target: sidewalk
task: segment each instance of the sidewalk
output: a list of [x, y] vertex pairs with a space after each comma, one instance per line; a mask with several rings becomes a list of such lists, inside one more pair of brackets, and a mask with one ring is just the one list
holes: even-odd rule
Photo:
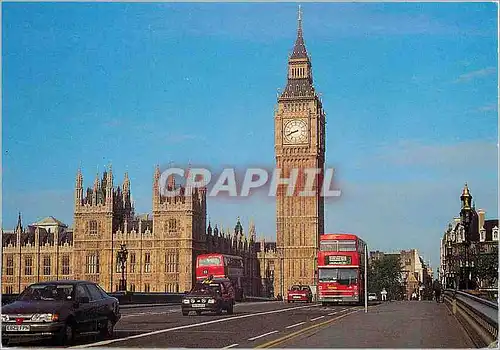
[[474, 346], [460, 325], [443, 303], [439, 303], [427, 301], [400, 301], [383, 303], [377, 306], [369, 307], [367, 314], [363, 310], [337, 321], [313, 334], [309, 333], [299, 338], [292, 339], [289, 343], [281, 345], [288, 348], [474, 348]]

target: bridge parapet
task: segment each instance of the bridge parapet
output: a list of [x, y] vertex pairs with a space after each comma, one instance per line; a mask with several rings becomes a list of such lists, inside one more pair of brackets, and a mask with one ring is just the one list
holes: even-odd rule
[[498, 302], [493, 302], [462, 291], [450, 290], [445, 290], [445, 302], [451, 306], [453, 313], [467, 331], [476, 346], [481, 348], [488, 346], [498, 339]]

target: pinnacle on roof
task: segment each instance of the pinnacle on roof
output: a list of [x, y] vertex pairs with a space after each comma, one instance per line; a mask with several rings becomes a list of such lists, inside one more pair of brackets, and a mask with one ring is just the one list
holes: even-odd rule
[[16, 227], [16, 231], [22, 232], [22, 225], [21, 212], [19, 212], [18, 218], [18, 222]]
[[298, 15], [298, 23], [297, 38], [294, 46], [292, 55], [291, 55], [290, 59], [301, 59], [308, 58], [308, 57], [303, 37], [302, 24], [302, 14], [301, 7], [299, 4]]
[[470, 194], [467, 183], [466, 182], [464, 188], [462, 192], [462, 196], [470, 196]]

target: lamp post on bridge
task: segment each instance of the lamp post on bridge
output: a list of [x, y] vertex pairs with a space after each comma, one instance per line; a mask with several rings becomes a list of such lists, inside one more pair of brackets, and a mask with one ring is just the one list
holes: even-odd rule
[[126, 286], [127, 286], [125, 274], [126, 264], [126, 262], [128, 258], [128, 252], [125, 244], [121, 244], [120, 249], [117, 253], [117, 256], [119, 261], [121, 265], [121, 274], [122, 274], [119, 286], [119, 290], [122, 291], [126, 291]]

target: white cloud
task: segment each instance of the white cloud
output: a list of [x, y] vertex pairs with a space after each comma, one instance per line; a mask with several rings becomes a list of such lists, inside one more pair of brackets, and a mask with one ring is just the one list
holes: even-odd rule
[[480, 107], [478, 110], [482, 112], [495, 111], [498, 109], [498, 104], [496, 103], [492, 103]]
[[449, 170], [459, 170], [466, 171], [466, 168], [478, 168], [481, 170], [496, 170], [498, 162], [498, 151], [497, 144], [493, 142], [481, 141], [473, 141], [461, 142], [453, 144], [424, 144], [412, 141], [404, 141], [389, 147], [384, 147], [374, 158], [379, 162], [385, 162], [393, 165], [406, 166], [410, 165], [414, 166], [439, 168]]
[[488, 67], [483, 69], [482, 69], [463, 74], [458, 77], [455, 81], [455, 83], [465, 82], [473, 80], [479, 78], [488, 76], [496, 73], [497, 71], [498, 70], [494, 67]]

